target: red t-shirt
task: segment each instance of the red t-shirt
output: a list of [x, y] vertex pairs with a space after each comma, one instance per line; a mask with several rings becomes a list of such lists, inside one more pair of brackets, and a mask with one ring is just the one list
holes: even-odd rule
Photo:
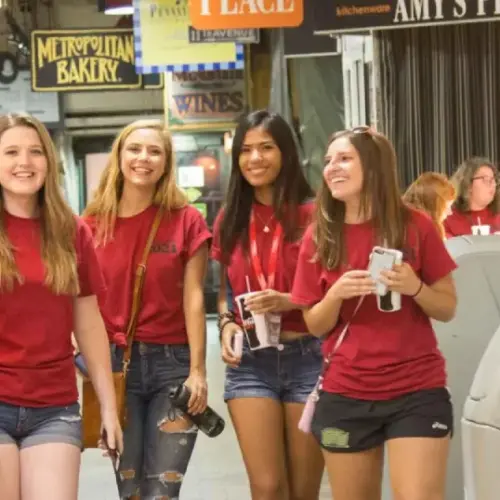
[[445, 219], [443, 224], [444, 226], [446, 237], [450, 238], [455, 236], [470, 235], [472, 234], [472, 226], [477, 225], [489, 225], [491, 234], [497, 231], [500, 231], [500, 214], [493, 214], [489, 208], [477, 211], [472, 211], [460, 212], [454, 209], [450, 215]]
[[[239, 242], [233, 250], [229, 263], [226, 267], [228, 277], [234, 297], [247, 292], [246, 276], [248, 276], [252, 291], [257, 291], [261, 289], [247, 253]], [[271, 246], [276, 225], [276, 220], [273, 216], [274, 211], [272, 206], [254, 203], [257, 238], [257, 246], [264, 274], [267, 279]], [[274, 290], [290, 294], [295, 274], [301, 239], [293, 242], [283, 241], [279, 248]], [[308, 331], [303, 319], [301, 311], [297, 309], [282, 314], [282, 331], [302, 332]], [[223, 208], [219, 213], [214, 223], [214, 236], [211, 251], [212, 258], [218, 261], [222, 261], [222, 252], [220, 246], [220, 225], [222, 221]], [[314, 203], [308, 202], [298, 206], [297, 220], [299, 227], [305, 229], [310, 223], [314, 209]], [[233, 307], [237, 317], [237, 321], [241, 323], [235, 301]], [[263, 230], [268, 221], [269, 233]]]
[[[165, 215], [153, 243], [147, 264], [136, 331], [134, 340], [158, 344], [187, 344], [187, 337], [183, 305], [184, 274], [187, 262], [195, 253], [211, 236], [204, 219], [198, 210], [190, 205]], [[152, 206], [132, 217], [117, 217], [113, 239], [104, 246], [100, 245], [95, 249], [105, 277], [108, 292], [99, 300], [110, 341], [124, 346], [127, 326], [132, 305], [135, 272], [143, 253], [158, 207]], [[87, 218], [90, 227], [95, 230], [92, 220]]]
[[[18, 218], [4, 212], [3, 216], [8, 237], [14, 249], [15, 262], [25, 283], [15, 285], [11, 292], [0, 292], [0, 402], [27, 407], [45, 407], [74, 404], [78, 399], [71, 335], [74, 329], [74, 295], [55, 295], [44, 283], [45, 271], [41, 256], [40, 220]], [[80, 297], [97, 295], [104, 290], [104, 282], [94, 249], [90, 229], [80, 220], [76, 218], [77, 226], [75, 246], [77, 256]]]
[[[366, 296], [359, 310], [353, 318], [346, 337], [336, 353], [326, 374], [323, 386], [325, 391], [363, 400], [387, 400], [415, 391], [446, 386], [445, 362], [439, 350], [430, 319], [422, 310], [413, 298], [403, 295], [401, 311], [386, 313], [378, 310], [375, 295]], [[292, 301], [305, 306], [312, 306], [320, 301], [335, 281], [349, 269], [367, 269], [370, 255], [375, 242], [375, 235], [371, 222], [354, 225], [344, 224], [348, 264], [331, 271], [324, 270], [318, 261], [310, 262], [316, 252], [311, 226], [304, 236], [292, 293]], [[425, 284], [430, 285], [452, 272], [456, 267], [433, 223], [427, 215], [412, 210], [404, 256], [404, 261], [409, 263]], [[326, 356], [331, 350], [345, 324], [352, 316], [359, 299], [354, 298], [343, 301], [338, 323], [323, 344], [323, 351]]]

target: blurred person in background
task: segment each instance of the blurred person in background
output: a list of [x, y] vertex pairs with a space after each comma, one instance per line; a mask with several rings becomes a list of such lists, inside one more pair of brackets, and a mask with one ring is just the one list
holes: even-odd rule
[[491, 234], [500, 230], [500, 199], [498, 189], [498, 170], [493, 162], [485, 158], [473, 157], [463, 162], [451, 179], [456, 189], [456, 198], [452, 208], [452, 213], [444, 220], [444, 226], [446, 237], [450, 238], [455, 236], [475, 234]]
[[408, 188], [403, 197], [403, 201], [414, 208], [422, 211], [428, 214], [434, 222], [442, 237], [445, 238], [445, 232], [443, 224], [443, 220], [451, 213], [451, 206], [455, 199], [456, 193], [454, 186], [445, 175], [433, 172], [425, 172], [418, 177]]

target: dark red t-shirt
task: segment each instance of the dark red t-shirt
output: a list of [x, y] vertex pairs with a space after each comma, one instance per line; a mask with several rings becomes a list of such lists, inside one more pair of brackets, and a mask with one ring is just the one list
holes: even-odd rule
[[[252, 267], [247, 253], [238, 242], [233, 251], [229, 263], [226, 268], [228, 277], [234, 297], [247, 292], [246, 275], [249, 279], [252, 291], [257, 291], [261, 289]], [[276, 225], [276, 220], [273, 216], [274, 211], [272, 206], [255, 203], [253, 205], [256, 215], [257, 245], [265, 277], [267, 279], [271, 246]], [[284, 241], [279, 250], [274, 290], [290, 294], [295, 274], [301, 240], [292, 242]], [[302, 332], [308, 332], [300, 310], [293, 310], [282, 314], [282, 331]], [[220, 262], [222, 258], [222, 252], [220, 246], [220, 225], [222, 221], [223, 208], [219, 213], [214, 223], [214, 236], [211, 251], [212, 258]], [[297, 217], [298, 226], [305, 229], [311, 221], [314, 205], [313, 201], [299, 205]], [[235, 302], [232, 307], [237, 316], [237, 320], [241, 322]], [[269, 220], [269, 233], [264, 232], [264, 227]]]
[[[402, 307], [400, 311], [389, 313], [378, 311], [375, 294], [366, 297], [353, 319], [346, 336], [327, 371], [323, 387], [325, 391], [363, 400], [388, 400], [413, 391], [446, 386], [445, 362], [438, 348], [437, 341], [430, 320], [413, 298], [402, 295]], [[318, 261], [310, 262], [316, 252], [311, 226], [304, 236], [292, 293], [292, 301], [305, 306], [312, 306], [320, 301], [335, 281], [349, 269], [367, 269], [370, 255], [375, 242], [375, 235], [371, 222], [355, 225], [344, 224], [348, 264], [331, 271], [324, 270]], [[404, 251], [404, 261], [409, 263], [425, 284], [430, 285], [449, 274], [456, 268], [434, 224], [426, 214], [412, 210], [407, 241]], [[352, 317], [358, 298], [343, 301], [338, 323], [324, 343], [323, 349], [325, 356], [329, 353], [347, 321]]]
[[[148, 260], [137, 325], [135, 340], [149, 343], [164, 344], [181, 344], [188, 343], [183, 306], [184, 275], [187, 262], [195, 253], [211, 236], [204, 219], [198, 210], [190, 205], [165, 215], [154, 240]], [[101, 309], [111, 342], [123, 345], [132, 304], [135, 273], [145, 247], [158, 206], [151, 206], [142, 212], [132, 217], [125, 218], [117, 217], [113, 239], [104, 246], [100, 245], [95, 249], [105, 277], [107, 291], [100, 301]], [[87, 219], [91, 228], [95, 230], [92, 219]]]
[[[3, 216], [8, 237], [13, 246], [16, 264], [25, 281], [22, 285], [16, 283], [12, 292], [0, 292], [0, 402], [27, 407], [45, 407], [74, 404], [78, 399], [71, 335], [74, 330], [74, 295], [55, 295], [44, 283], [45, 271], [41, 256], [40, 223], [38, 219], [25, 219], [12, 216], [4, 212]], [[97, 295], [104, 290], [104, 281], [95, 253], [90, 229], [77, 218], [76, 248], [80, 289], [80, 297]]]
[[489, 208], [477, 211], [472, 211], [460, 212], [454, 209], [450, 215], [445, 219], [443, 224], [444, 226], [446, 237], [449, 238], [457, 236], [468, 235], [472, 235], [472, 226], [479, 225], [489, 225], [491, 234], [497, 231], [500, 231], [500, 214], [493, 214]]

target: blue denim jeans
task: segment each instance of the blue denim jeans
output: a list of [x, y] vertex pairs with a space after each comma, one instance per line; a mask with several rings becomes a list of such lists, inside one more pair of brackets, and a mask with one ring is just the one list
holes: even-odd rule
[[189, 420], [185, 420], [182, 413], [172, 409], [168, 395], [170, 388], [184, 382], [189, 375], [190, 363], [189, 347], [185, 345], [165, 345], [137, 342], [133, 345], [131, 361], [127, 378], [127, 421], [124, 433], [124, 452], [120, 465], [120, 495], [123, 500], [137, 494], [143, 500], [150, 500], [161, 498], [178, 499], [182, 483], [197, 438], [197, 428]]
[[286, 403], [305, 403], [308, 396], [312, 391], [319, 377], [322, 366], [321, 341], [314, 337], [308, 335], [293, 341], [283, 343], [279, 348], [268, 348], [254, 351], [250, 350], [245, 339], [241, 363], [237, 368], [227, 367], [226, 372], [225, 388], [224, 397], [225, 401], [232, 399], [254, 397], [262, 397], [274, 399]]
[[8, 404], [0, 402], [0, 444], [16, 444], [21, 449], [42, 444], [55, 443], [64, 443], [73, 445], [80, 448], [82, 444], [80, 407], [78, 403], [66, 406], [60, 406], [40, 408], [27, 408]]

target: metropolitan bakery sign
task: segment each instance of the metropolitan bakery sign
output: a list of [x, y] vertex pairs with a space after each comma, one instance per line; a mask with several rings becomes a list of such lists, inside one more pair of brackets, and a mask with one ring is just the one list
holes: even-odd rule
[[314, 33], [339, 33], [372, 29], [387, 29], [454, 24], [460, 24], [474, 22], [500, 20], [500, 0], [388, 0], [384, 2], [379, 0], [318, 0], [314, 6]]
[[126, 29], [96, 29], [92, 30], [36, 30], [32, 32], [31, 56], [32, 70], [32, 88], [36, 91], [63, 91], [129, 89], [137, 89], [142, 87], [142, 77], [135, 72], [134, 42], [132, 30]]

